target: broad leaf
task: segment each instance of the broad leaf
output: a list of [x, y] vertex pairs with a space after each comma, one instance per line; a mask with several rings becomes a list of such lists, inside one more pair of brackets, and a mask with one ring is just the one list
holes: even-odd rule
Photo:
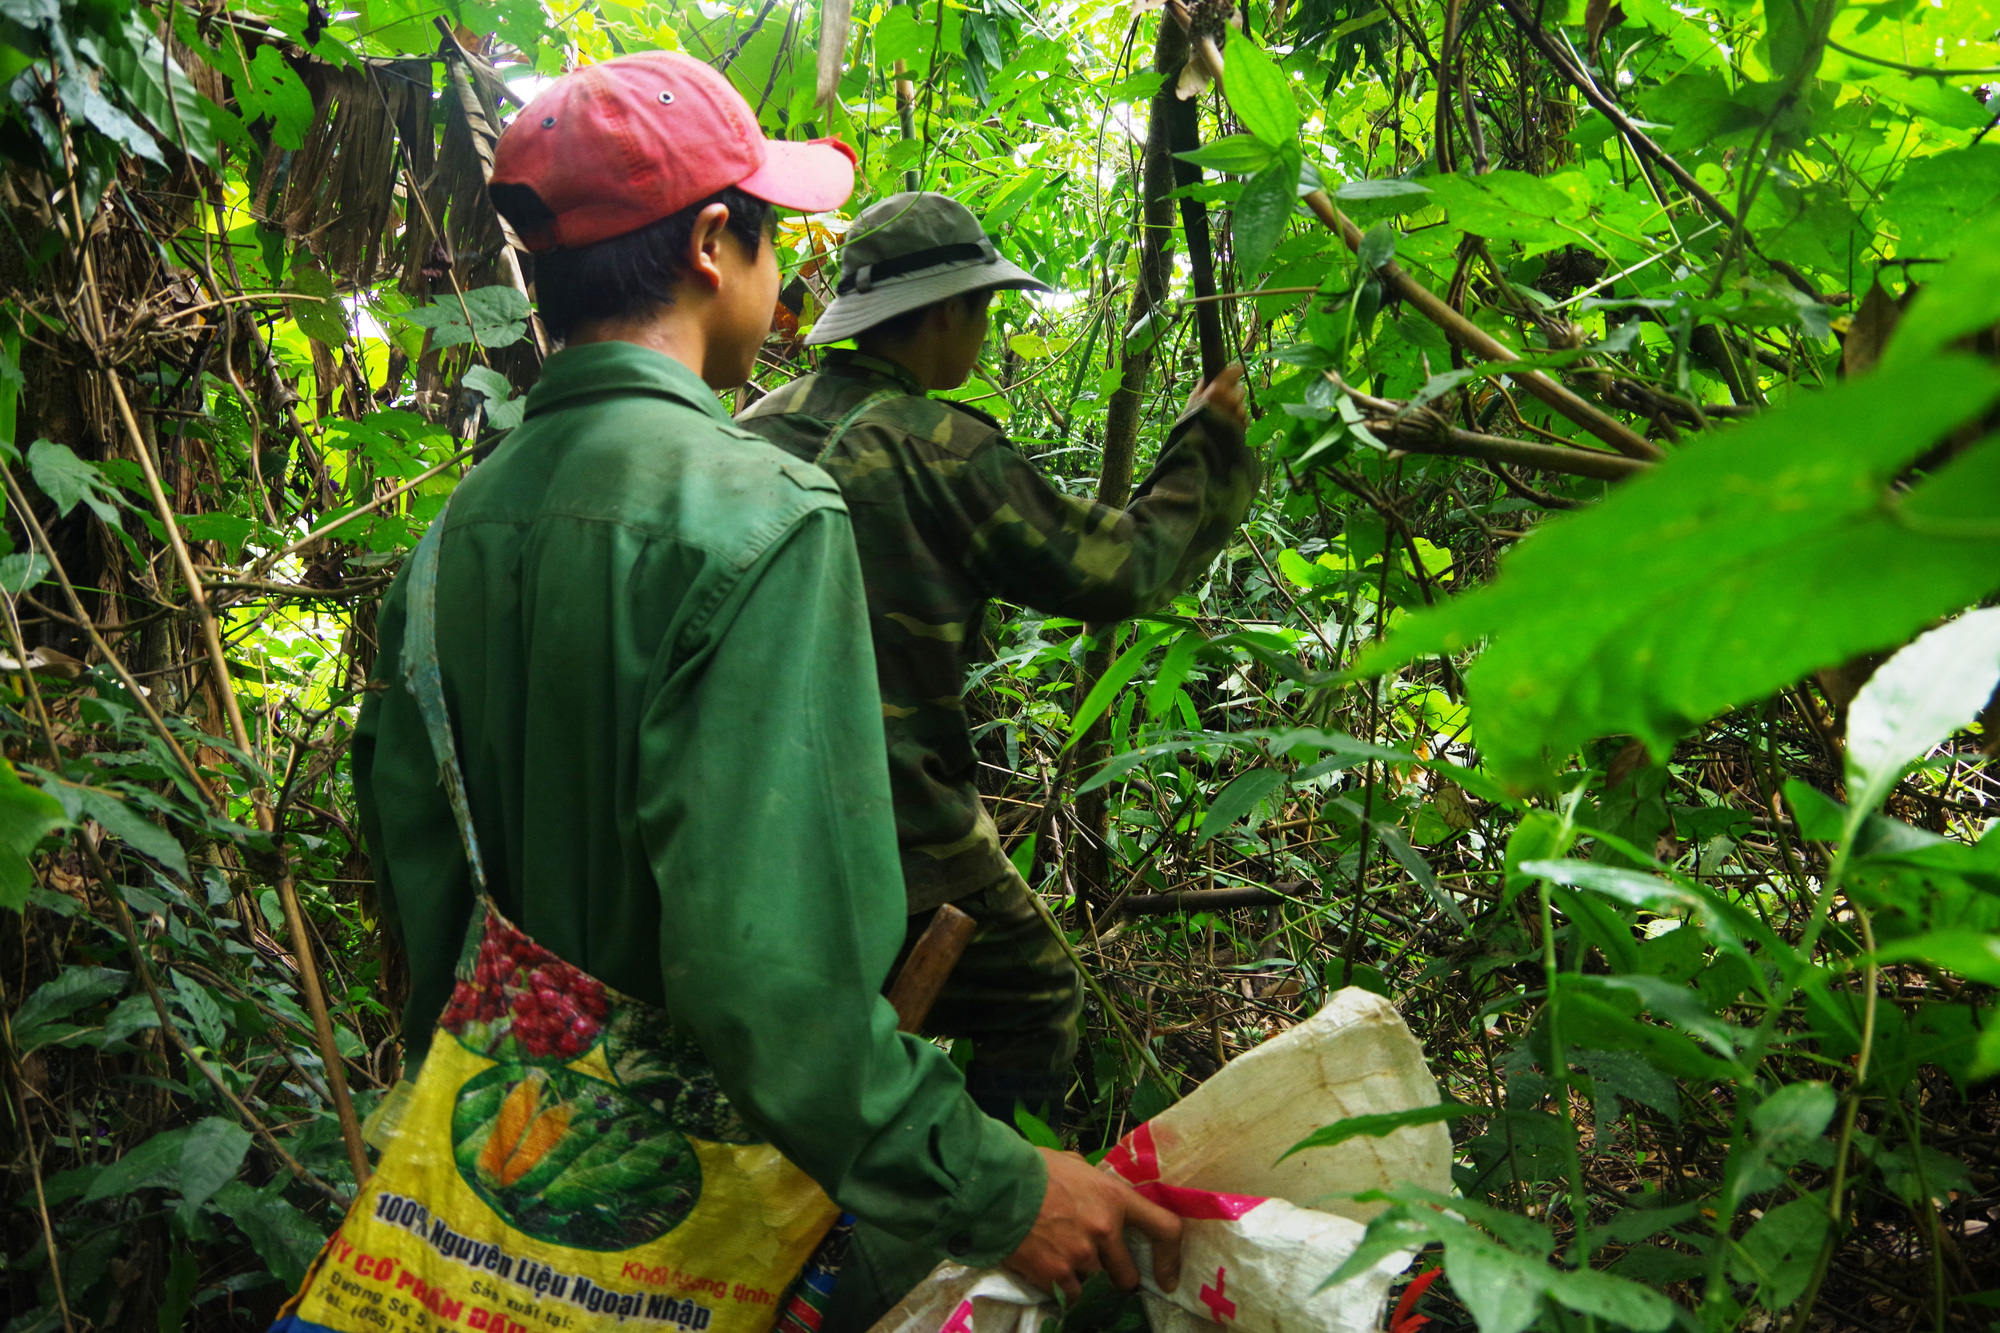
[[1847, 763], [1852, 780], [1850, 811], [1871, 812], [1888, 794], [1906, 766], [1977, 717], [2000, 681], [2000, 607], [1969, 613], [1916, 639], [1879, 668], [1856, 695], [1849, 709]]
[[25, 1054], [51, 1038], [50, 1028], [78, 1011], [122, 993], [131, 976], [129, 972], [99, 967], [69, 967], [30, 994], [11, 1018], [13, 1038], [20, 1052]]
[[1191, 151], [1178, 153], [1174, 155], [1204, 168], [1231, 174], [1251, 175], [1261, 172], [1280, 158], [1282, 150], [1272, 148], [1253, 135], [1235, 134], [1211, 142]]
[[1416, 616], [1361, 664], [1371, 674], [1423, 655], [1462, 650], [1491, 635], [1492, 643], [1465, 677], [1489, 766], [1516, 787], [1532, 786], [1587, 738], [1618, 733], [1637, 735], [1663, 760], [1675, 740], [1703, 718], [1786, 685], [1812, 670], [1897, 641], [1935, 616], [1961, 608], [2000, 585], [2000, 541], [1981, 499], [2000, 478], [2000, 448], [1990, 443], [1956, 460], [1889, 507], [1886, 485], [1905, 463], [2000, 396], [2000, 368], [1956, 355], [1848, 382], [1740, 427], [1707, 435], [1586, 512], [1552, 522], [1507, 557], [1495, 582]]
[[450, 347], [474, 342], [488, 349], [506, 346], [526, 337], [530, 307], [526, 297], [512, 287], [497, 285], [465, 291], [462, 297], [449, 293], [424, 306], [402, 312], [397, 318], [432, 329], [433, 346]]
[[118, 525], [117, 493], [96, 465], [81, 458], [66, 446], [39, 438], [27, 450], [30, 471], [37, 485], [56, 504], [59, 515], [66, 516], [81, 502], [105, 522]]
[[1300, 156], [1295, 145], [1278, 153], [1276, 159], [1246, 184], [1232, 214], [1232, 235], [1241, 273], [1247, 275], [1260, 274], [1296, 208]]
[[210, 1116], [192, 1125], [183, 1144], [179, 1165], [179, 1183], [182, 1196], [181, 1215], [190, 1218], [196, 1209], [236, 1176], [251, 1145], [250, 1131], [232, 1121]]
[[47, 793], [22, 781], [11, 764], [0, 758], [0, 907], [21, 912], [34, 881], [28, 862], [29, 855], [45, 835], [69, 822], [63, 805]]
[[1296, 151], [1302, 119], [1286, 76], [1256, 42], [1237, 28], [1229, 29], [1224, 55], [1226, 72], [1225, 89], [1230, 105], [1246, 129], [1271, 149]]
[[1194, 845], [1199, 847], [1227, 829], [1265, 799], [1284, 785], [1284, 775], [1275, 769], [1259, 768], [1240, 774], [1218, 793], [1211, 803], [1194, 840]]

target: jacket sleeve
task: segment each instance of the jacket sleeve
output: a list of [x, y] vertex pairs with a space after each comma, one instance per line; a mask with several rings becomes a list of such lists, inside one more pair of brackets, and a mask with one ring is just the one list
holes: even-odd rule
[[943, 1248], [970, 1264], [992, 1264], [1013, 1251], [1032, 1225], [1046, 1185], [1045, 1167], [1031, 1146], [977, 1110], [941, 1049], [897, 1030], [895, 1013], [880, 993], [905, 929], [904, 892], [895, 843], [878, 695], [854, 537], [843, 509], [811, 511], [750, 569], [714, 616], [696, 652], [673, 656], [641, 719], [639, 821], [662, 897], [660, 948], [667, 1009], [708, 1054], [724, 1090], [745, 1118], [847, 1210], [903, 1239]]
[[1177, 421], [1157, 463], [1124, 511], [1063, 494], [1004, 438], [985, 443], [951, 477], [955, 511], [963, 523], [968, 574], [1000, 597], [1049, 613], [1098, 622], [1120, 620], [1157, 609], [1201, 575], [1245, 517], [1261, 480], [1259, 465], [1238, 426], [1213, 412], [1196, 411]]

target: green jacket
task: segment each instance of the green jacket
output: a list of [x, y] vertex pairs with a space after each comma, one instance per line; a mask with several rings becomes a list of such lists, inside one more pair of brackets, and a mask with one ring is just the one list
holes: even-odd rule
[[[711, 391], [681, 363], [631, 344], [610, 341], [558, 352], [529, 397], [526, 421], [459, 486], [449, 512], [438, 572], [437, 634], [443, 679], [496, 905], [538, 941], [619, 991], [662, 1006], [701, 1047], [742, 1116], [855, 1215], [894, 1234], [987, 1265], [1009, 1254], [1034, 1222], [1047, 1176], [1035, 1150], [973, 1105], [945, 1054], [902, 1033], [881, 990], [903, 935], [904, 914], [855, 545], [841, 496], [824, 474], [734, 427]], [[352, 750], [356, 784], [379, 893], [408, 950], [413, 980], [404, 1038], [419, 1059], [447, 995], [473, 902], [466, 864], [414, 700], [400, 681], [405, 595], [400, 579], [380, 609], [379, 652]]]
[[[851, 351], [834, 351], [821, 372], [790, 383], [748, 409], [737, 421], [803, 460], [818, 461], [839, 483], [853, 520], [867, 592], [908, 907], [914, 913], [991, 886], [1012, 873], [975, 785], [976, 757], [963, 705], [965, 670], [989, 599], [999, 599], [1101, 624], [1147, 613], [1163, 605], [1205, 571], [1245, 517], [1262, 477], [1240, 430], [1213, 413], [1192, 413], [1176, 424], [1152, 471], [1123, 512], [1068, 495], [1051, 484], [1006, 438], [996, 421], [972, 409], [928, 397], [904, 368]], [[828, 438], [844, 421], [848, 427], [829, 451]]]

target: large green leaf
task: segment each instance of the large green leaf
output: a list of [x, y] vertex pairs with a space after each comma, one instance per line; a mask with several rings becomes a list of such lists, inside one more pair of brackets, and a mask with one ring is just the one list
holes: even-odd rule
[[1507, 782], [1530, 787], [1587, 738], [1618, 733], [1637, 735], [1661, 758], [1698, 721], [1786, 685], [1814, 669], [1896, 643], [1927, 621], [1971, 603], [2000, 584], [2000, 534], [1987, 515], [2000, 478], [2000, 444], [1988, 441], [1895, 500], [1887, 486], [1901, 468], [2000, 396], [2000, 368], [1969, 357], [1949, 356], [1890, 369], [1821, 393], [1735, 429], [1705, 437], [1590, 510], [1552, 523], [1509, 555], [1494, 583], [1419, 615], [1363, 660], [1362, 671], [1375, 674], [1422, 655], [1463, 650], [1490, 636], [1492, 644], [1467, 673], [1467, 690], [1489, 765]]
[[1849, 809], [1867, 813], [1886, 797], [1905, 767], [1977, 717], [2000, 681], [2000, 607], [1976, 611], [1918, 638], [1877, 670], [1854, 698], [1849, 715], [1847, 765], [1856, 782]]
[[1255, 41], [1234, 27], [1228, 32], [1225, 55], [1227, 97], [1239, 120], [1252, 135], [1274, 150], [1296, 150], [1302, 118], [1286, 76]]
[[63, 805], [47, 793], [22, 781], [10, 763], [0, 758], [0, 906], [18, 912], [25, 905], [33, 880], [27, 857], [45, 835], [67, 822]]
[[1195, 838], [1195, 846], [1199, 847], [1234, 824], [1263, 800], [1284, 785], [1284, 775], [1275, 769], [1259, 768], [1240, 774], [1218, 793], [1212, 801]]
[[526, 297], [512, 287], [496, 285], [465, 291], [462, 296], [448, 292], [429, 304], [402, 312], [397, 318], [432, 329], [433, 346], [446, 347], [475, 342], [486, 348], [499, 348], [525, 338], [530, 307]]
[[187, 1218], [237, 1175], [251, 1143], [251, 1133], [233, 1121], [211, 1116], [198, 1121], [191, 1127], [182, 1147], [179, 1165], [179, 1183], [182, 1195], [181, 1213]]
[[281, 1196], [286, 1180], [280, 1179], [260, 1190], [233, 1179], [214, 1193], [213, 1201], [244, 1233], [281, 1284], [295, 1289], [326, 1238], [308, 1217]]
[[25, 1054], [39, 1046], [79, 1031], [61, 1022], [76, 1012], [122, 993], [132, 974], [115, 969], [73, 966], [66, 968], [56, 977], [37, 988], [22, 1004], [11, 1020], [12, 1035], [18, 1052]]
[[1247, 277], [1261, 273], [1270, 255], [1276, 247], [1296, 207], [1301, 155], [1295, 146], [1277, 153], [1276, 160], [1256, 174], [1244, 187], [1232, 213], [1232, 237], [1241, 273]]

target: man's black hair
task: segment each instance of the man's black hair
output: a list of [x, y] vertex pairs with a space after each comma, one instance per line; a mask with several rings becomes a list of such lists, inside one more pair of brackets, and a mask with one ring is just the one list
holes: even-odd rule
[[984, 294], [989, 303], [999, 288], [980, 288], [947, 297], [892, 316], [855, 334], [855, 340], [879, 339], [894, 343], [907, 342], [919, 332], [930, 310], [946, 301], [973, 298]]
[[[632, 317], [673, 302], [676, 289], [687, 273], [687, 252], [696, 219], [706, 206], [721, 203], [730, 210], [726, 229], [740, 240], [752, 259], [757, 256], [773, 206], [732, 186], [644, 227], [590, 246], [544, 251], [534, 256], [534, 281], [540, 315], [552, 340], [565, 341], [584, 324]], [[505, 184], [492, 187], [494, 206], [523, 234], [544, 230], [554, 217], [530, 187]]]

